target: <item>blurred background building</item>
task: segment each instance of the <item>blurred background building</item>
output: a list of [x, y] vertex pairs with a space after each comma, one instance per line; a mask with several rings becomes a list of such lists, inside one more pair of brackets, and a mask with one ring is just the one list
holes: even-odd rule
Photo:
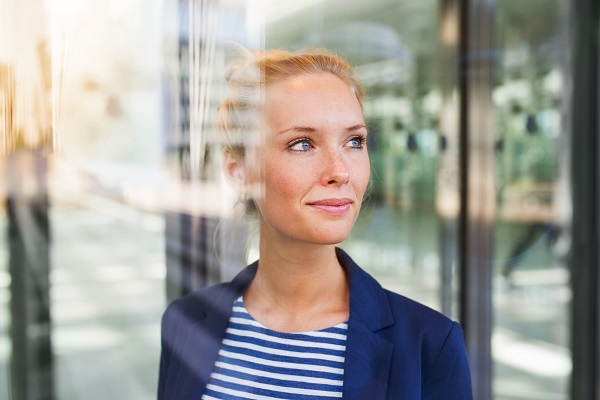
[[0, 0], [0, 400], [155, 399], [160, 348], [160, 316], [169, 301], [198, 287], [228, 279], [257, 256], [255, 225], [235, 212], [236, 199], [221, 175], [215, 111], [225, 92], [223, 70], [241, 46], [252, 49], [323, 47], [345, 56], [356, 69], [367, 90], [365, 106], [374, 189], [350, 237], [342, 246], [386, 287], [424, 303], [462, 322], [472, 368], [476, 400], [600, 400], [600, 197], [600, 82], [600, 6], [596, 0], [152, 0]]

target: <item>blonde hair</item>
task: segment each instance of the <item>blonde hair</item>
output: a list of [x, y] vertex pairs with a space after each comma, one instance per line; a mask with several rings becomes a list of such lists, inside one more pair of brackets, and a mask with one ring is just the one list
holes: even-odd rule
[[330, 73], [342, 80], [352, 89], [362, 108], [362, 102], [364, 95], [364, 88], [356, 76], [351, 66], [343, 59], [322, 49], [310, 49], [294, 53], [281, 50], [257, 51], [252, 52], [248, 51], [244, 57], [234, 61], [230, 64], [226, 72], [226, 78], [228, 90], [227, 96], [218, 109], [218, 124], [220, 132], [224, 135], [225, 147], [237, 157], [244, 157], [246, 144], [252, 139], [252, 134], [257, 128], [258, 119], [261, 108], [261, 93], [265, 87], [277, 84], [299, 75], [322, 73]]

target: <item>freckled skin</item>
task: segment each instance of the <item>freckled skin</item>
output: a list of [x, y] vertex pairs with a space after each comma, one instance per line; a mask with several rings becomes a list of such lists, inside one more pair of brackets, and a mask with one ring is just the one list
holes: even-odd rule
[[[367, 133], [360, 104], [351, 88], [336, 76], [326, 73], [301, 75], [267, 88], [264, 115], [266, 133], [257, 151], [254, 165], [249, 168], [250, 183], [254, 182], [253, 195], [260, 211], [261, 240], [292, 242], [297, 241], [306, 243], [331, 245], [339, 243], [346, 239], [357, 217], [370, 174], [369, 158], [366, 147], [362, 142], [357, 146], [357, 135], [364, 137]], [[340, 215], [333, 215], [311, 206], [314, 202], [332, 198], [351, 200], [348, 210]]]

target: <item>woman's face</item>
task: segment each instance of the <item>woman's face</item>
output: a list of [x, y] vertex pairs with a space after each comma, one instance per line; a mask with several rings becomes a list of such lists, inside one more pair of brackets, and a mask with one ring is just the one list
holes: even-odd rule
[[354, 93], [346, 83], [331, 73], [299, 75], [267, 88], [264, 112], [266, 136], [257, 149], [255, 161], [249, 171], [250, 182], [260, 183], [254, 191], [253, 196], [258, 207], [261, 221], [261, 237], [268, 239], [283, 239], [318, 244], [337, 244], [346, 239], [357, 217], [370, 174], [370, 167], [366, 143], [367, 130], [360, 105]]

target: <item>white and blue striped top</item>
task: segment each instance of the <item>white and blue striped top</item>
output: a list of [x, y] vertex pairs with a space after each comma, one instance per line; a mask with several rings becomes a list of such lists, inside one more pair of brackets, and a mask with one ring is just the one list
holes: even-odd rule
[[323, 330], [298, 333], [283, 333], [270, 330], [252, 318], [245, 308], [241, 297], [235, 301], [227, 330], [219, 351], [218, 356], [202, 399], [206, 400], [281, 399], [305, 400], [312, 399], [325, 400], [342, 398], [343, 377], [347, 331], [347, 322]]

